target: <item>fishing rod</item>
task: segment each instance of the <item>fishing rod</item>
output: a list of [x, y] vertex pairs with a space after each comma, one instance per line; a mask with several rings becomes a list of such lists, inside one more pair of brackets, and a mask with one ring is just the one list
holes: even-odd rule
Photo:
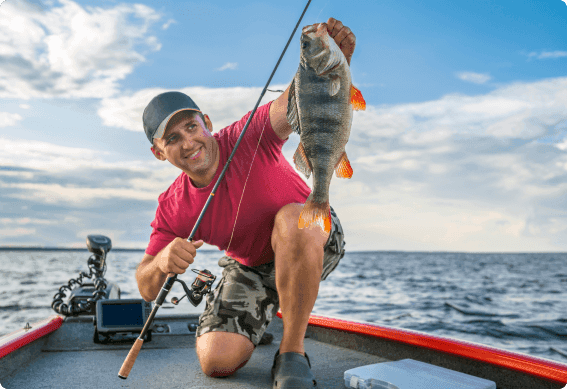
[[[211, 201], [215, 194], [240, 143], [243, 138], [252, 119], [283, 57], [299, 25], [312, 0], [308, 1], [280, 56], [247, 121], [227, 161], [194, 226], [187, 240], [191, 242], [196, 232]], [[177, 279], [177, 274], [167, 278], [155, 301], [155, 305], [142, 330], [127, 356], [118, 374], [119, 378], [126, 379], [130, 372], [140, 351], [144, 341], [143, 339], [148, 331], [159, 308], [165, 300], [175, 281], [179, 282], [183, 285], [184, 289], [188, 292], [187, 288], [184, 282]], [[214, 277], [207, 270], [197, 273], [211, 284]]]

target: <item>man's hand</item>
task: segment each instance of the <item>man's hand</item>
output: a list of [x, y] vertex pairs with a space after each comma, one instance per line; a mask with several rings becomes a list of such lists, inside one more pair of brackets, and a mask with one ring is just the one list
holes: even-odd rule
[[356, 37], [352, 32], [349, 27], [343, 25], [342, 22], [331, 17], [330, 17], [326, 23], [322, 23], [327, 27], [329, 34], [335, 41], [345, 56], [347, 61], [349, 65], [355, 48], [356, 42]]
[[178, 237], [168, 244], [160, 254], [158, 266], [161, 271], [171, 277], [177, 274], [184, 274], [189, 265], [193, 263], [196, 255], [196, 249], [202, 246], [204, 242], [201, 240], [194, 242], [190, 242], [184, 239]]

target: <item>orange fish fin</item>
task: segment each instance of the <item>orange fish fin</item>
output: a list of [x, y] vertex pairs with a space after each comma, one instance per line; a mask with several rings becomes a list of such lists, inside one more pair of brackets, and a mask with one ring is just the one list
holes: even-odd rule
[[366, 103], [359, 89], [358, 89], [352, 85], [351, 84], [351, 88], [350, 97], [351, 95], [350, 102], [352, 103], [354, 111], [355, 110], [365, 110], [366, 108]]
[[301, 229], [308, 227], [312, 224], [320, 226], [325, 232], [329, 233], [331, 229], [331, 218], [330, 207], [328, 202], [322, 203], [316, 203], [311, 200], [311, 194], [306, 202], [302, 211], [299, 218], [298, 224], [298, 228]]
[[308, 178], [310, 177], [312, 170], [311, 166], [308, 160], [302, 143], [300, 142], [296, 151], [293, 158], [295, 164], [297, 169], [301, 172]]
[[353, 174], [353, 170], [351, 166], [347, 156], [346, 151], [344, 151], [340, 159], [335, 168], [335, 172], [337, 177], [340, 178], [351, 178]]

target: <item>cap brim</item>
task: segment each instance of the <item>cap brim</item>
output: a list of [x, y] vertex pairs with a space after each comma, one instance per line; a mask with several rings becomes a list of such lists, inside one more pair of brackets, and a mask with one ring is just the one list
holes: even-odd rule
[[189, 108], [185, 108], [175, 111], [165, 118], [158, 127], [152, 139], [152, 141], [163, 137], [168, 124], [170, 119], [175, 115], [180, 112], [185, 111], [192, 111], [201, 112], [200, 110]]

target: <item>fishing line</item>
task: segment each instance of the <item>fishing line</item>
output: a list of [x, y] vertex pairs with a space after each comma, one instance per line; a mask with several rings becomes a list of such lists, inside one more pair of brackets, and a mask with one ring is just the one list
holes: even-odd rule
[[242, 201], [245, 190], [249, 176], [251, 172], [256, 153], [260, 144], [267, 120], [269, 119], [269, 111], [268, 109], [268, 114], [265, 121], [254, 153], [250, 166], [248, 174], [246, 178], [241, 197], [239, 202], [231, 235], [228, 245], [225, 251], [228, 252], [233, 236], [239, 213], [240, 206]]
[[327, 5], [330, 3], [328, 1], [323, 8], [321, 10], [317, 16], [318, 17], [314, 20], [318, 20], [320, 15], [322, 11], [326, 6]]

